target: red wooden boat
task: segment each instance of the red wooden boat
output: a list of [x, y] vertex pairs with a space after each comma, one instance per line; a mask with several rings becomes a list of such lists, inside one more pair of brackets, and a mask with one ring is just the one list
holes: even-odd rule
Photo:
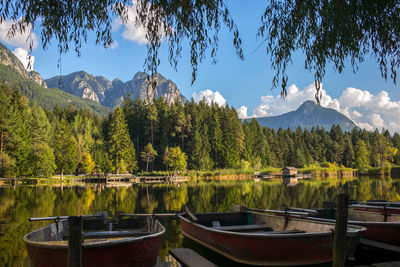
[[[383, 205], [371, 204], [367, 202], [366, 204], [357, 204], [349, 205], [348, 214], [348, 223], [365, 227], [367, 230], [362, 234], [362, 238], [398, 246], [400, 246], [400, 208], [387, 205]], [[315, 210], [317, 213], [313, 215], [326, 221], [334, 221], [336, 213], [334, 208], [323, 208]], [[303, 209], [288, 208], [290, 209], [299, 211]]]
[[[333, 238], [331, 230], [336, 226], [332, 223], [322, 222], [288, 216], [280, 216], [246, 211], [244, 212], [212, 213], [197, 213], [192, 216], [185, 214], [179, 215], [182, 232], [187, 237], [237, 262], [246, 264], [276, 266], [310, 265], [332, 261], [332, 252]], [[347, 251], [350, 255], [355, 249], [358, 243], [361, 232], [366, 230], [362, 227], [349, 225], [347, 236]]]
[[[148, 217], [137, 217], [133, 215], [121, 216], [116, 219], [109, 219], [103, 216], [98, 216], [84, 217], [83, 224], [83, 233], [84, 241], [82, 247], [82, 266], [93, 266], [97, 267], [106, 266], [154, 266], [157, 261], [162, 239], [165, 229], [158, 220]], [[23, 239], [26, 244], [29, 258], [32, 267], [53, 266], [67, 266], [68, 260], [68, 220], [64, 219], [59, 221], [25, 235]]]

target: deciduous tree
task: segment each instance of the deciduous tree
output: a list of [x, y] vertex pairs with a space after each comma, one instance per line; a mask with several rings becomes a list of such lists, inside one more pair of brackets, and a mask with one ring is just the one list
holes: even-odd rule
[[167, 166], [168, 170], [177, 171], [179, 171], [186, 170], [187, 164], [187, 157], [185, 153], [181, 151], [180, 147], [166, 147], [163, 160], [165, 165]]
[[149, 163], [153, 161], [157, 156], [158, 155], [157, 151], [155, 151], [151, 143], [150, 143], [146, 145], [144, 149], [141, 153], [141, 157], [146, 163], [146, 173], [148, 170]]

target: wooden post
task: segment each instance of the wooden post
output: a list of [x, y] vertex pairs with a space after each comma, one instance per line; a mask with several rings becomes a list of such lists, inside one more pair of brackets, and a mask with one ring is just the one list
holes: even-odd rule
[[341, 267], [345, 266], [346, 256], [346, 235], [347, 231], [348, 209], [348, 204], [349, 196], [343, 193], [338, 195], [338, 203], [336, 217], [336, 222], [334, 234], [333, 257], [333, 267]]
[[69, 230], [68, 245], [68, 267], [81, 267], [82, 265], [82, 248], [83, 238], [82, 234], [83, 230], [83, 218], [80, 216], [70, 216], [68, 219]]

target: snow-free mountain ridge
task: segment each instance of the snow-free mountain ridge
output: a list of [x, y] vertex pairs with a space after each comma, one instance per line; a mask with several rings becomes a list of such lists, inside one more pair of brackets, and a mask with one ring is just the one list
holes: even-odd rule
[[350, 131], [357, 126], [354, 122], [341, 113], [333, 109], [329, 108], [325, 108], [316, 104], [314, 101], [308, 100], [303, 103], [297, 110], [282, 114], [277, 116], [261, 117], [256, 118], [261, 125], [262, 126], [276, 129], [277, 131], [280, 127], [284, 129], [291, 128], [289, 129], [295, 130], [298, 126], [305, 128], [310, 129], [317, 126], [322, 127], [325, 129], [330, 129], [334, 125], [338, 125], [345, 131]]

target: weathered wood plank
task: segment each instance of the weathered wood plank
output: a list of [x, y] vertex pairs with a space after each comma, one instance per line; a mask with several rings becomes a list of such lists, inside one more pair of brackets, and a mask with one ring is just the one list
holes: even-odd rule
[[267, 230], [272, 231], [272, 228], [260, 225], [253, 224], [251, 225], [242, 225], [224, 226], [218, 226], [210, 227], [213, 229], [227, 231], [245, 232], [248, 231]]
[[400, 254], [400, 247], [380, 242], [367, 239], [361, 238], [359, 242], [360, 244], [371, 247], [397, 253]]
[[175, 248], [177, 249], [172, 249], [169, 251], [172, 256], [180, 263], [181, 263], [183, 267], [214, 267], [218, 266], [214, 264], [203, 257], [194, 251], [190, 249], [186, 248]]

